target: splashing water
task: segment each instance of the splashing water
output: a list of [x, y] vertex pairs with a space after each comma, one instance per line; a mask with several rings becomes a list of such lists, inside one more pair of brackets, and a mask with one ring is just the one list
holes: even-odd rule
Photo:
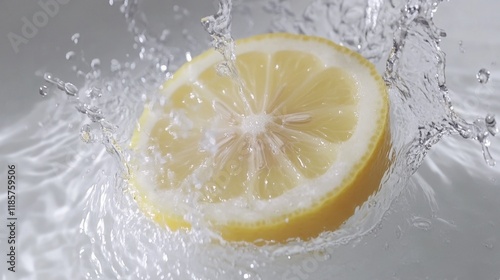
[[[39, 88], [39, 95], [49, 96], [59, 105], [55, 114], [36, 121], [37, 114], [44, 115], [44, 107], [39, 107], [26, 120], [41, 125], [45, 130], [35, 132], [32, 139], [47, 139], [43, 141], [29, 140], [26, 145], [32, 148], [15, 155], [34, 158], [33, 149], [44, 151], [43, 155], [56, 158], [65, 165], [43, 167], [38, 171], [51, 179], [24, 196], [37, 196], [49, 185], [69, 185], [62, 200], [57, 198], [58, 212], [72, 205], [79, 211], [68, 211], [69, 215], [57, 214], [52, 223], [62, 225], [69, 230], [56, 234], [52, 245], [42, 240], [26, 254], [39, 255], [35, 252], [56, 248], [59, 241], [79, 237], [69, 246], [56, 249], [59, 255], [79, 260], [77, 264], [58, 264], [61, 279], [84, 277], [90, 279], [266, 279], [278, 277], [285, 279], [306, 279], [323, 270], [325, 275], [341, 275], [343, 256], [367, 235], [376, 235], [383, 219], [394, 200], [404, 189], [410, 177], [422, 163], [427, 152], [446, 135], [456, 135], [481, 143], [484, 160], [492, 167], [495, 163], [489, 149], [491, 137], [497, 135], [496, 120], [492, 113], [468, 123], [455, 112], [445, 78], [445, 55], [439, 44], [446, 33], [434, 25], [433, 18], [440, 5], [440, 1], [347, 1], [313, 1], [302, 7], [300, 14], [296, 14], [296, 2], [272, 0], [262, 4], [270, 19], [269, 30], [323, 36], [359, 52], [384, 71], [391, 101], [391, 125], [393, 144], [391, 155], [395, 160], [385, 177], [379, 192], [368, 200], [342, 228], [334, 232], [327, 232], [308, 242], [294, 240], [284, 245], [269, 245], [261, 247], [251, 244], [211, 243], [212, 235], [201, 226], [190, 233], [170, 232], [156, 225], [140, 212], [128, 188], [126, 163], [134, 156], [126, 149], [131, 133], [144, 105], [166, 101], [156, 92], [182, 62], [201, 50], [196, 43], [192, 49], [177, 49], [168, 45], [169, 31], [163, 30], [158, 37], [152, 34], [137, 1], [124, 1], [119, 7], [133, 36], [139, 59], [132, 62], [110, 61], [110, 76], [104, 76], [101, 60], [95, 57], [88, 64], [83, 56], [73, 51], [66, 52], [66, 59], [74, 63], [83, 62], [73, 67], [76, 76], [85, 78], [82, 86], [77, 86], [48, 73], [43, 76], [46, 83]], [[202, 18], [202, 24], [210, 36], [212, 45], [225, 59], [218, 67], [219, 73], [234, 78], [242, 95], [246, 87], [239, 77], [235, 66], [234, 43], [231, 31], [232, 19], [239, 19], [238, 10], [248, 14], [252, 4], [222, 0], [215, 15]], [[423, 231], [432, 231], [433, 225], [424, 217], [413, 217], [408, 223]], [[79, 139], [69, 138], [59, 132], [69, 125], [79, 129]], [[490, 72], [482, 68], [475, 78], [483, 85], [489, 82]], [[2, 138], [14, 138], [22, 133], [15, 129]], [[78, 32], [70, 38], [76, 46], [81, 38]], [[81, 186], [82, 178], [93, 183]], [[192, 42], [197, 40], [186, 35], [186, 41]], [[492, 241], [488, 239], [488, 248], [493, 248]]]

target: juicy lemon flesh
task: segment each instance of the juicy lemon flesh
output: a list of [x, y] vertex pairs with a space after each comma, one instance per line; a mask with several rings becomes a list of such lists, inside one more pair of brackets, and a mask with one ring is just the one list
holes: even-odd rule
[[[280, 50], [272, 52], [253, 50], [237, 55], [236, 66], [241, 81], [217, 74], [215, 62], [191, 77], [189, 67], [201, 67], [196, 63], [207, 56], [219, 55], [211, 50], [182, 67], [163, 87], [169, 92], [169, 98], [148, 134], [136, 129], [131, 146], [137, 148], [139, 140], [148, 137], [145, 156], [162, 158], [155, 166], [154, 179], [155, 191], [173, 191], [187, 194], [195, 192], [198, 204], [215, 204], [238, 199], [268, 203], [307, 181], [324, 175], [336, 161], [342, 143], [350, 140], [358, 123], [358, 83], [349, 72], [337, 67], [328, 67], [313, 53], [294, 50]], [[338, 186], [317, 201], [307, 209], [282, 211], [282, 216], [268, 218], [264, 216], [256, 221], [248, 222], [244, 219], [220, 223], [215, 216], [210, 222], [225, 240], [236, 241], [269, 240], [283, 242], [290, 238], [310, 239], [325, 231], [335, 230], [352, 215], [357, 207], [376, 191], [389, 164], [387, 157], [390, 142], [386, 91], [382, 81], [371, 64], [358, 55], [323, 39], [300, 35], [272, 34], [236, 41], [236, 47], [249, 41], [282, 36], [299, 40], [314, 40], [330, 45], [338, 52], [343, 52], [369, 68], [371, 74], [376, 81], [384, 104], [376, 122], [377, 128], [364, 155]], [[159, 204], [151, 198], [153, 194], [131, 178], [137, 192], [136, 199], [140, 208], [157, 222], [173, 230], [191, 227], [182, 217], [185, 213]], [[146, 109], [139, 126], [152, 119]]]

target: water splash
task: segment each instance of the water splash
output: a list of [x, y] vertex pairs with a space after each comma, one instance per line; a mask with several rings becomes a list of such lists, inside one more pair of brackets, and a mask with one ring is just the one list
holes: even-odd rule
[[[418, 135], [414, 136], [413, 146], [409, 149], [408, 162], [414, 171], [420, 165], [427, 151], [444, 136], [450, 134], [459, 134], [463, 137], [477, 140], [481, 143], [485, 160], [490, 165], [495, 165], [488, 150], [489, 143], [487, 138], [492, 135], [486, 127], [486, 119], [479, 119], [470, 124], [455, 113], [446, 84], [445, 69], [445, 54], [440, 47], [440, 39], [446, 36], [445, 32], [434, 26], [432, 19], [440, 1], [429, 2], [425, 1], [410, 1], [403, 9], [404, 13], [399, 22], [399, 27], [395, 34], [393, 48], [387, 62], [386, 79], [389, 85], [389, 89], [394, 98], [390, 101], [396, 101], [396, 107], [400, 109], [405, 108], [415, 116], [398, 112], [399, 116], [406, 117], [405, 122], [412, 123], [412, 127], [408, 131], [418, 131]], [[424, 61], [430, 62], [433, 67], [423, 69], [429, 66], [425, 63], [415, 64], [423, 68], [417, 71], [424, 74], [423, 84], [420, 79], [413, 78], [415, 69], [403, 66], [408, 65], [419, 56], [424, 57]], [[421, 39], [425, 39], [426, 44], [421, 43]], [[489, 122], [494, 123], [494, 119], [490, 118]], [[411, 55], [408, 49], [412, 49], [413, 53]], [[416, 50], [418, 56], [414, 54]]]
[[[101, 109], [102, 104], [97, 103], [103, 92], [102, 87], [96, 86], [101, 82], [99, 79], [101, 75], [100, 70], [100, 59], [93, 59], [90, 64], [91, 70], [85, 75], [86, 83], [83, 88], [79, 88], [70, 82], [66, 82], [50, 73], [44, 73], [44, 79], [47, 84], [40, 87], [43, 91], [45, 95], [54, 94], [58, 91], [63, 92], [69, 97], [68, 103], [73, 105], [78, 112], [86, 116], [90, 123], [83, 125], [80, 131], [80, 135], [82, 140], [87, 143], [93, 143], [98, 142], [104, 145], [106, 150], [116, 161], [122, 173], [126, 170], [124, 155], [120, 144], [118, 144], [116, 132], [117, 126], [107, 120]], [[110, 101], [106, 99], [104, 102]], [[75, 35], [71, 37], [74, 39]]]
[[219, 52], [223, 57], [223, 61], [219, 63], [216, 67], [217, 72], [221, 75], [225, 76], [229, 76], [238, 88], [239, 95], [245, 107], [245, 114], [251, 114], [252, 109], [251, 108], [250, 102], [247, 97], [250, 95], [245, 93], [249, 91], [242, 79], [240, 78], [236, 64], [235, 46], [234, 41], [231, 35], [231, 20], [232, 0], [221, 0], [219, 3], [219, 9], [215, 15], [209, 16], [202, 18], [201, 23], [212, 39], [211, 43], [215, 50]]
[[[139, 211], [128, 189], [128, 183], [122, 176], [126, 171], [117, 171], [109, 161], [103, 160], [106, 154], [98, 153], [94, 182], [86, 192], [84, 216], [79, 228], [89, 242], [81, 245], [80, 260], [91, 260], [83, 265], [86, 279], [133, 277], [137, 279], [159, 278], [174, 279], [234, 279], [238, 278], [263, 279], [286, 275], [294, 256], [322, 250], [334, 265], [339, 263], [334, 250], [375, 230], [392, 201], [404, 187], [406, 181], [421, 163], [427, 151], [445, 135], [456, 134], [481, 141], [487, 162], [491, 157], [487, 148], [489, 138], [497, 133], [495, 117], [490, 114], [469, 124], [453, 112], [444, 74], [445, 58], [438, 43], [445, 34], [433, 25], [432, 18], [440, 1], [410, 1], [406, 4], [398, 5], [393, 1], [314, 1], [306, 7], [303, 14], [294, 14], [286, 1], [271, 1], [266, 7], [276, 18], [270, 31], [286, 31], [320, 35], [339, 42], [361, 53], [375, 63], [382, 62], [390, 54], [386, 67], [386, 78], [390, 91], [393, 111], [394, 157], [397, 161], [386, 177], [381, 191], [362, 206], [343, 228], [335, 232], [325, 233], [310, 242], [292, 241], [285, 246], [272, 246], [258, 248], [250, 244], [226, 244], [220, 246], [210, 243], [206, 232], [196, 231], [190, 234], [169, 232], [153, 223]], [[131, 157], [123, 149], [128, 142], [131, 130], [130, 123], [134, 123], [144, 104], [162, 102], [162, 98], [152, 93], [170, 76], [175, 68], [172, 63], [174, 57], [187, 57], [187, 52], [174, 52], [163, 43], [170, 33], [165, 30], [159, 38], [151, 35], [138, 7], [140, 2], [131, 0], [122, 2], [120, 8], [134, 37], [139, 59], [150, 66], [138, 76], [132, 76], [136, 64], [111, 61], [111, 77], [102, 77], [100, 61], [93, 59], [89, 65], [78, 66], [75, 71], [85, 78], [85, 84], [77, 87], [47, 73], [44, 77], [48, 84], [40, 88], [44, 95], [62, 92], [88, 122], [80, 127], [80, 138], [87, 143], [102, 143], [120, 165]], [[234, 44], [230, 34], [232, 1], [221, 1], [218, 14], [201, 20], [212, 37], [214, 44], [228, 63], [219, 67], [222, 74], [238, 76], [234, 66]], [[418, 219], [413, 222], [417, 228], [430, 228], [430, 224]], [[79, 39], [79, 33], [71, 38], [76, 45]], [[273, 264], [272, 274], [264, 268]], [[397, 236], [401, 237], [401, 228], [398, 227]], [[120, 107], [120, 114], [112, 114]], [[423, 74], [415, 78], [415, 73]]]
[[[201, 19], [201, 23], [212, 39], [212, 43], [213, 47], [223, 55], [225, 61], [233, 63], [236, 59], [234, 45], [234, 41], [231, 35], [231, 18], [232, 0], [221, 0], [219, 3], [219, 8], [218, 12], [214, 15], [205, 17], [206, 18]], [[230, 70], [232, 71], [236, 71], [236, 67], [231, 67]], [[228, 66], [234, 66], [233, 64]]]

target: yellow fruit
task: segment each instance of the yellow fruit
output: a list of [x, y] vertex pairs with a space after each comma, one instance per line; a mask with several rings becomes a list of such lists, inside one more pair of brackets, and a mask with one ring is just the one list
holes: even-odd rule
[[310, 239], [324, 231], [336, 229], [353, 214], [356, 208], [378, 189], [381, 179], [389, 164], [387, 155], [390, 145], [388, 111], [388, 98], [385, 85], [372, 64], [358, 54], [322, 38], [288, 34], [267, 34], [236, 41], [237, 65], [240, 82], [217, 73], [216, 67], [222, 60], [222, 56], [213, 50], [209, 50], [182, 66], [162, 88], [164, 100], [146, 107], [132, 138], [131, 147], [138, 157], [131, 173], [131, 185], [140, 209], [160, 224], [174, 230], [191, 227], [191, 212], [227, 240], [248, 241], [264, 240], [282, 242], [290, 238]]

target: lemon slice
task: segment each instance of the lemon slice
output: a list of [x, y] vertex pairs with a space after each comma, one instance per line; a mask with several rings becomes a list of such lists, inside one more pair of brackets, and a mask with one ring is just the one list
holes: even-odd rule
[[132, 138], [131, 147], [140, 158], [132, 169], [131, 184], [140, 209], [152, 217], [156, 222], [173, 230], [190, 227], [194, 222], [192, 213], [227, 240], [248, 241], [264, 240], [282, 242], [290, 238], [310, 239], [324, 231], [337, 229], [372, 194], [377, 190], [388, 164], [387, 153], [389, 147], [388, 98], [385, 85], [372, 64], [358, 54], [322, 38], [288, 34], [266, 34], [236, 41], [236, 66], [240, 80], [217, 74], [216, 66], [222, 61], [222, 56], [213, 50], [209, 50], [184, 65], [163, 85], [161, 101], [146, 107]]

